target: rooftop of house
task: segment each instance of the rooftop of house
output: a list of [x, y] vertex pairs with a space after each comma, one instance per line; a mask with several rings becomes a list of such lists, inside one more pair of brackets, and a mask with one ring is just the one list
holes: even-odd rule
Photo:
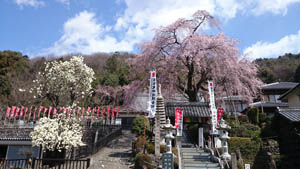
[[287, 96], [295, 91], [296, 91], [296, 89], [300, 87], [300, 82], [299, 84], [289, 90], [283, 94], [279, 97], [279, 100], [287, 101]]
[[227, 97], [217, 98], [216, 100], [233, 101], [247, 101], [247, 98], [244, 96], [228, 96]]
[[262, 86], [261, 87], [262, 90], [284, 90], [288, 89], [286, 90], [293, 88], [298, 85], [298, 83], [292, 82], [276, 82], [274, 83], [266, 84]]
[[183, 116], [186, 117], [210, 117], [210, 109], [208, 103], [200, 102], [166, 102], [165, 106], [166, 116], [173, 117], [175, 116], [176, 108], [182, 108]]
[[262, 107], [260, 106], [267, 107], [275, 107], [273, 108], [278, 107], [288, 107], [288, 103], [278, 102], [253, 102], [255, 103], [251, 103], [250, 106], [251, 107]]
[[300, 122], [300, 108], [278, 108], [278, 113], [282, 116], [286, 118], [292, 122]]

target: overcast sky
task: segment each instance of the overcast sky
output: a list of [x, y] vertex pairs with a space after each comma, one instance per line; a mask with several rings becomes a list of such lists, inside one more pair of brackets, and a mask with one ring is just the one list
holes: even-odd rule
[[229, 37], [238, 39], [241, 43], [237, 46], [240, 50], [241, 54], [246, 54], [252, 59], [264, 57], [264, 58], [277, 57], [286, 53], [300, 53], [300, 0], [0, 0], [0, 50], [12, 50], [19, 51], [32, 57], [42, 55], [54, 55], [58, 56], [70, 53], [76, 53], [89, 54], [97, 52], [104, 52], [125, 51], [138, 53], [137, 44], [147, 40], [151, 40], [155, 28], [167, 25], [179, 18], [189, 18], [192, 14], [198, 10], [206, 10], [214, 16], [222, 23], [221, 30]]

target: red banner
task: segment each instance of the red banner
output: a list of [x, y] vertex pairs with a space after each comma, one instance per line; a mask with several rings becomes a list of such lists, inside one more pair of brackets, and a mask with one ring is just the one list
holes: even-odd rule
[[98, 107], [97, 114], [97, 119], [99, 119], [100, 109], [99, 105]]
[[58, 109], [54, 108], [53, 116], [56, 117], [57, 111], [57, 110]]
[[84, 117], [85, 112], [85, 108], [83, 106], [82, 111], [82, 117]]
[[77, 116], [77, 117], [80, 116], [81, 107], [78, 107]]
[[176, 108], [175, 121], [175, 128], [178, 128], [179, 126], [179, 124], [178, 124], [182, 116], [182, 109], [180, 108]]
[[30, 108], [30, 112], [28, 118], [28, 120], [30, 120], [32, 112], [32, 105]]
[[25, 120], [28, 109], [26, 106], [24, 113], [24, 120]]
[[104, 116], [106, 111], [105, 108], [105, 106], [102, 111], [102, 119]]
[[33, 120], [35, 120], [36, 115], [35, 114], [37, 109], [36, 107], [33, 113]]
[[20, 111], [19, 107], [17, 107], [15, 116], [17, 119], [18, 115], [19, 111]]
[[114, 119], [115, 115], [114, 116], [115, 112], [115, 108], [112, 108], [112, 119]]
[[12, 110], [10, 118], [13, 118], [14, 117], [14, 113], [16, 109], [16, 106], [14, 106], [13, 105]]
[[50, 106], [49, 109], [48, 114], [48, 118], [50, 118], [53, 107]]
[[40, 114], [43, 109], [43, 105], [42, 107], [41, 105], [38, 113], [38, 118], [40, 118]]
[[107, 107], [107, 119], [111, 118], [110, 117], [110, 107]]
[[24, 106], [21, 107], [20, 118], [23, 116]]
[[91, 116], [91, 120], [95, 120], [94, 119], [95, 108], [93, 108], [91, 114], [92, 112]]
[[219, 121], [221, 118], [224, 112], [224, 108], [218, 108], [217, 111], [217, 126], [219, 126]]
[[120, 106], [117, 106], [117, 112], [116, 116], [117, 118], [120, 117], [119, 110], [120, 112]]
[[44, 110], [43, 117], [47, 116], [46, 115], [46, 111], [47, 113], [48, 108], [45, 107]]
[[8, 106], [6, 114], [6, 118], [8, 118], [10, 114], [11, 108], [9, 107]]

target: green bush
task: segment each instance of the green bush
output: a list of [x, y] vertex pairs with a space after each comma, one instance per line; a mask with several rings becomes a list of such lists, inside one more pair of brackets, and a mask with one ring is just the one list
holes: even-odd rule
[[256, 107], [251, 108], [248, 112], [248, 114], [247, 114], [249, 119], [251, 123], [258, 125], [259, 123], [259, 109]]
[[249, 162], [252, 164], [254, 160], [256, 155], [258, 152], [260, 148], [261, 142], [259, 142], [255, 141], [250, 138], [242, 137], [232, 137], [232, 138], [228, 140], [229, 152], [231, 153], [235, 152], [239, 149], [242, 155], [242, 157], [244, 160], [244, 162]]
[[243, 115], [244, 116], [239, 116], [239, 121], [242, 123], [249, 123], [249, 120], [247, 116]]
[[152, 161], [151, 157], [147, 154], [144, 154], [140, 152], [140, 153], [137, 154], [135, 158], [135, 169], [143, 169], [143, 166], [146, 166], [147, 168], [148, 169], [153, 169], [153, 166], [149, 164], [153, 163], [152, 162]]
[[139, 136], [144, 135], [144, 127], [146, 123], [146, 134], [149, 134], [150, 132], [150, 124], [148, 119], [144, 116], [138, 116], [133, 120], [132, 127], [132, 131], [135, 133]]
[[152, 143], [147, 143], [146, 146], [147, 152], [150, 154], [154, 154], [155, 150], [155, 145]]
[[166, 151], [166, 145], [160, 145], [160, 153], [165, 153]]
[[260, 133], [260, 128], [257, 126], [250, 123], [241, 124], [233, 123], [232, 121], [231, 126], [231, 130], [229, 131], [229, 135], [232, 137], [253, 137], [253, 135], [256, 135], [259, 131]]
[[174, 161], [174, 168], [177, 169], [179, 168], [178, 163], [179, 163], [178, 160], [178, 151], [176, 147], [172, 147], [172, 152], [174, 155], [175, 156]]
[[145, 143], [144, 138], [143, 136], [140, 136], [137, 138], [136, 145], [137, 152], [143, 152], [144, 146], [144, 141]]

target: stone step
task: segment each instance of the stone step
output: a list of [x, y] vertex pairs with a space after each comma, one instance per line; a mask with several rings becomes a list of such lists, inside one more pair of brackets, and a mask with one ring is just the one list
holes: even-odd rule
[[208, 158], [199, 158], [197, 159], [182, 159], [184, 163], [184, 164], [189, 163], [197, 163], [195, 164], [204, 163], [211, 163], [211, 160]]
[[186, 159], [210, 159], [210, 156], [204, 155], [183, 155], [183, 157], [181, 158]]
[[183, 165], [186, 167], [219, 167], [219, 164], [217, 163], [201, 163], [197, 164], [193, 163], [188, 163]]
[[184, 169], [220, 169], [220, 167], [184, 167]]
[[203, 149], [191, 148], [182, 148], [182, 152], [205, 152]]
[[202, 152], [182, 152], [183, 156], [188, 155], [186, 156], [196, 155], [209, 156], [210, 156], [210, 153]]

